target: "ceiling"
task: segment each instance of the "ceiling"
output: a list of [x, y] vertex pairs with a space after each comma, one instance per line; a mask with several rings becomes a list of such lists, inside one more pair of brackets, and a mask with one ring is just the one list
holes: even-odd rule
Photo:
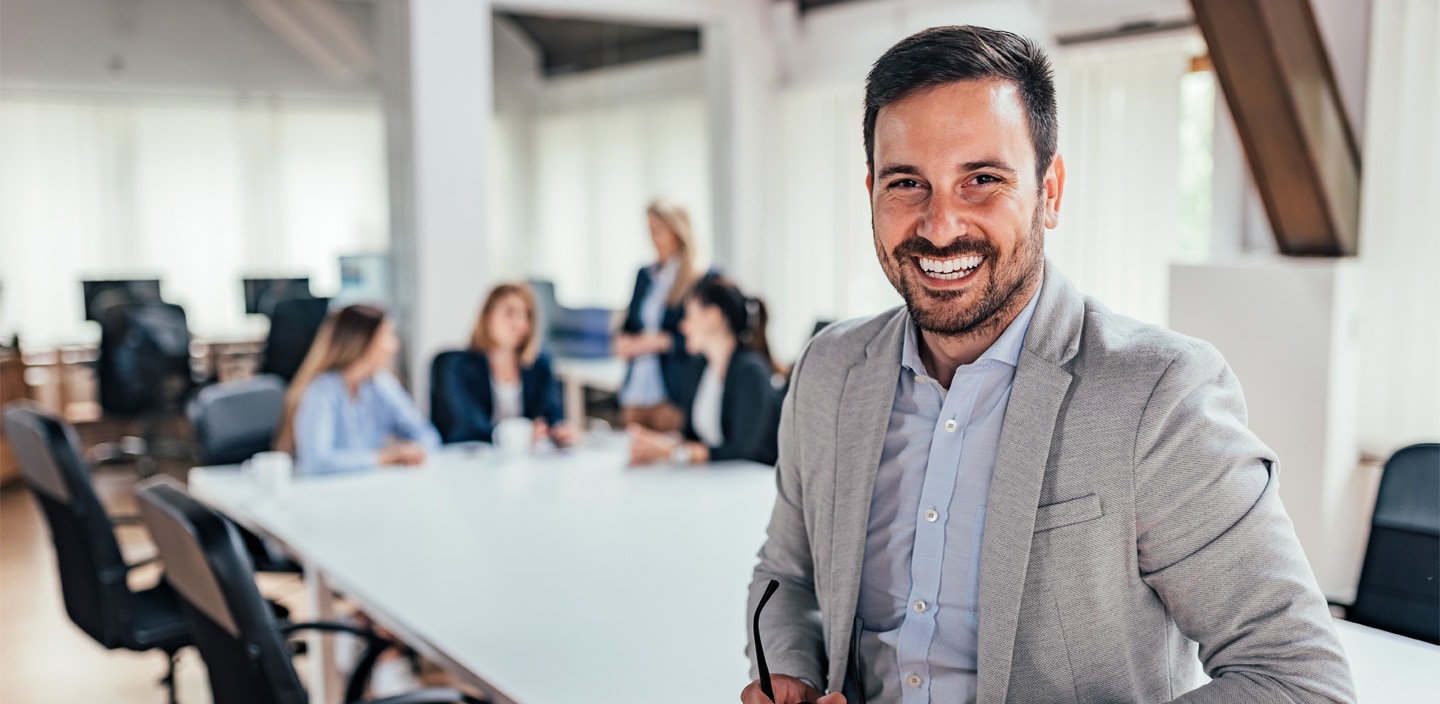
[[632, 24], [606, 21], [530, 15], [508, 12], [497, 12], [497, 17], [514, 25], [539, 51], [544, 75], [551, 77], [665, 57], [698, 53], [700, 49], [699, 28]]

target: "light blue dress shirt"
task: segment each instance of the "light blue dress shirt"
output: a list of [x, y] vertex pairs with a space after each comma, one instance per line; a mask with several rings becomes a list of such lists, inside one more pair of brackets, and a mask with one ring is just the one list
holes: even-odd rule
[[391, 373], [382, 371], [361, 383], [353, 397], [340, 372], [328, 372], [315, 377], [303, 392], [294, 418], [294, 438], [297, 475], [332, 474], [370, 469], [379, 466], [378, 451], [395, 437], [411, 441], [429, 450], [438, 447], [440, 439], [436, 429], [420, 413], [409, 395]]
[[872, 497], [857, 613], [865, 621], [860, 643], [866, 689], [872, 702], [936, 703], [955, 704], [975, 701], [976, 685], [979, 568], [987, 501], [1005, 414], [1022, 345], [1038, 300], [1038, 292], [990, 348], [974, 362], [958, 368], [948, 390], [928, 374], [920, 358], [913, 321], [907, 323], [900, 376]]
[[[617, 398], [622, 407], [648, 407], [667, 402], [668, 395], [658, 354], [639, 355], [633, 359], [627, 380]], [[640, 316], [644, 332], [651, 333], [660, 331], [664, 317], [667, 300], [678, 276], [679, 262], [673, 258], [660, 265], [651, 265], [652, 284], [640, 307]]]

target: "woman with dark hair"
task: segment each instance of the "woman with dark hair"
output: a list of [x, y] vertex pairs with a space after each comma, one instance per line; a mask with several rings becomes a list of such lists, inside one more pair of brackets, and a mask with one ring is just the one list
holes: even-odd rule
[[297, 474], [326, 474], [356, 471], [383, 465], [417, 465], [424, 461], [426, 450], [439, 446], [439, 436], [389, 369], [400, 344], [392, 324], [382, 309], [368, 305], [351, 305], [331, 315], [321, 329], [289, 389], [275, 448], [295, 455]]
[[777, 457], [777, 437], [781, 400], [771, 381], [776, 369], [771, 358], [765, 335], [767, 313], [762, 300], [746, 297], [735, 284], [718, 277], [704, 278], [685, 302], [685, 314], [680, 326], [689, 352], [701, 358], [686, 374], [683, 433], [677, 436], [630, 425], [632, 465], [666, 461], [683, 464], [740, 459], [773, 465]]
[[549, 437], [561, 446], [576, 441], [576, 432], [564, 421], [560, 387], [548, 358], [540, 350], [534, 296], [527, 285], [505, 282], [496, 286], [485, 299], [473, 330], [469, 349], [437, 359], [432, 378], [432, 415], [445, 442], [491, 441], [494, 428], [502, 420], [518, 417], [534, 420], [534, 439]]
[[675, 402], [683, 384], [682, 376], [690, 358], [679, 327], [686, 295], [705, 272], [698, 270], [696, 249], [689, 215], [682, 206], [658, 199], [647, 207], [647, 217], [651, 239], [658, 261], [638, 271], [634, 290], [623, 325], [614, 342], [614, 354], [630, 362], [626, 379], [619, 393], [623, 422], [662, 431], [676, 430], [684, 418]]

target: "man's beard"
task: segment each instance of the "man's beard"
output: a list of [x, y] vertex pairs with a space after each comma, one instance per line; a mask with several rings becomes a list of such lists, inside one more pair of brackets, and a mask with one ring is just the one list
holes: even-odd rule
[[[1043, 269], [1044, 203], [1042, 198], [1032, 216], [1029, 234], [1008, 259], [1003, 261], [994, 245], [986, 240], [962, 238], [940, 249], [923, 237], [912, 237], [901, 243], [888, 253], [877, 245], [887, 277], [904, 299], [910, 316], [921, 330], [945, 337], [962, 337], [985, 332], [1008, 321], [1011, 316], [1002, 313], [1018, 312], [1020, 294], [1027, 291]], [[915, 276], [907, 276], [903, 269], [904, 259], [916, 257], [944, 260], [968, 255], [979, 255], [985, 258], [982, 266], [989, 267], [989, 277], [977, 300], [966, 308], [953, 303], [968, 292], [946, 290], [938, 291], [925, 289]], [[933, 301], [928, 309], [920, 304], [922, 296]]]

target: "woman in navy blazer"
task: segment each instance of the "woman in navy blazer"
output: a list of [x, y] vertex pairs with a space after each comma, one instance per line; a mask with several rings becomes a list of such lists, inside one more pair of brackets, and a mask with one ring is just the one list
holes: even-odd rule
[[523, 417], [534, 421], [536, 440], [549, 436], [558, 444], [571, 444], [576, 436], [570, 425], [564, 422], [560, 388], [548, 358], [539, 351], [534, 300], [529, 288], [522, 284], [500, 284], [487, 296], [472, 334], [470, 349], [439, 354], [432, 365], [431, 393], [432, 418], [444, 442], [491, 441], [494, 427], [505, 418]]
[[746, 297], [734, 284], [714, 276], [701, 281], [685, 303], [685, 315], [681, 324], [689, 351], [699, 358], [686, 369], [681, 405], [686, 414], [679, 437], [631, 425], [631, 463], [640, 464], [662, 461], [684, 464], [728, 460], [744, 460], [773, 465], [778, 455], [777, 439], [781, 398], [771, 381], [775, 369], [765, 336], [767, 314], [760, 299]]
[[703, 274], [697, 267], [695, 249], [689, 216], [683, 207], [658, 199], [647, 208], [647, 218], [658, 261], [639, 270], [625, 320], [614, 342], [614, 354], [630, 362], [626, 380], [619, 393], [623, 421], [662, 431], [677, 430], [684, 418], [675, 401], [683, 389], [683, 374], [691, 359], [679, 327], [685, 297]]

